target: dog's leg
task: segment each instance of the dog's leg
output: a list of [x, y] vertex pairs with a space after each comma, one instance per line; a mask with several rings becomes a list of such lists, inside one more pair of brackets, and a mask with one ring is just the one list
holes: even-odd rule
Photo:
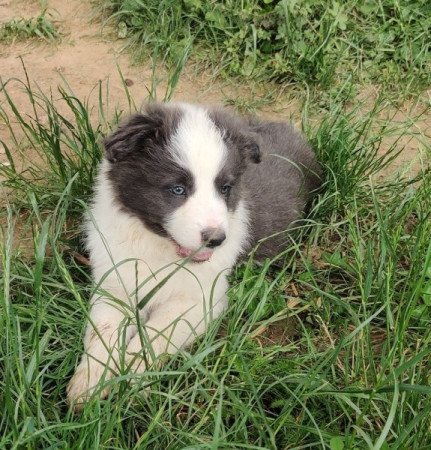
[[181, 298], [172, 299], [161, 305], [151, 313], [142, 330], [133, 337], [127, 346], [126, 361], [134, 373], [143, 373], [147, 368], [147, 364], [151, 365], [156, 358], [164, 353], [174, 354], [180, 349], [192, 343], [196, 337], [204, 333], [209, 323], [221, 314], [227, 305], [227, 297], [223, 294], [216, 303], [209, 308], [201, 299], [197, 300]]
[[[74, 404], [77, 409], [93, 394], [101, 380], [109, 380], [117, 370], [119, 359], [120, 349], [125, 346], [136, 331], [136, 326], [130, 324], [128, 300], [122, 302], [117, 299], [110, 299], [103, 297], [98, 297], [93, 300], [84, 340], [84, 353], [74, 375], [68, 384], [67, 393], [69, 402]], [[108, 388], [104, 388], [98, 395], [103, 398], [108, 393]]]

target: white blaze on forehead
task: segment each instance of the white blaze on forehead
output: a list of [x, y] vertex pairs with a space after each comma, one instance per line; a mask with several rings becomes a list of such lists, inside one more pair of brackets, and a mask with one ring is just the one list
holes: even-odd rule
[[188, 168], [192, 173], [195, 179], [203, 178], [212, 182], [216, 177], [222, 166], [226, 151], [224, 142], [221, 133], [210, 119], [205, 109], [198, 106], [186, 104], [180, 104], [183, 111], [183, 115], [176, 131], [171, 140], [171, 151], [176, 161], [181, 165]]
[[215, 185], [215, 180], [223, 165], [227, 151], [221, 133], [210, 119], [205, 109], [197, 106], [186, 104], [180, 104], [183, 114], [176, 131], [171, 139], [169, 147], [173, 157], [179, 165], [189, 170], [193, 178], [194, 189], [192, 194], [188, 196], [187, 201], [174, 211], [166, 221], [165, 228], [173, 239], [184, 249], [196, 250], [202, 246], [202, 231], [209, 228], [217, 228], [224, 231], [228, 236], [228, 213], [226, 204]]

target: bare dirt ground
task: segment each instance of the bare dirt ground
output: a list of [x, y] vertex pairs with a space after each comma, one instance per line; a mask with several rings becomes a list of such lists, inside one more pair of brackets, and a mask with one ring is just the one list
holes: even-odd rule
[[[52, 92], [55, 100], [57, 85], [64, 85], [64, 78], [78, 98], [88, 100], [89, 105], [97, 106], [98, 96], [98, 85], [100, 81], [108, 94], [109, 104], [109, 112], [113, 113], [115, 107], [126, 108], [127, 102], [122, 81], [118, 69], [128, 81], [130, 93], [138, 106], [147, 97], [151, 82], [151, 65], [133, 65], [127, 52], [123, 52], [125, 41], [116, 38], [115, 33], [108, 26], [102, 27], [100, 21], [96, 16], [90, 2], [78, 0], [49, 0], [48, 5], [49, 17], [59, 29], [62, 37], [58, 42], [28, 41], [8, 44], [0, 43], [0, 78], [3, 83], [7, 82], [8, 91], [19, 110], [24, 113], [30, 112], [30, 105], [21, 83], [16, 79], [25, 80], [24, 64], [33, 86], [38, 87], [46, 94]], [[237, 86], [212, 79], [208, 74], [193, 72], [186, 70], [175, 92], [175, 99], [199, 102], [221, 103], [228, 98], [239, 99], [253, 93], [248, 86]], [[431, 120], [429, 116], [411, 124], [411, 130], [415, 137], [403, 137], [399, 144], [405, 149], [394, 167], [401, 168], [419, 156], [431, 135]], [[0, 23], [19, 17], [34, 17], [40, 13], [40, 2], [29, 0], [0, 0]], [[273, 104], [261, 112], [264, 116], [300, 119], [300, 103], [289, 96], [280, 95], [277, 100], [276, 111]], [[381, 115], [390, 117], [400, 124], [408, 123], [411, 118], [419, 113], [423, 105], [407, 101], [401, 108], [388, 107]], [[0, 121], [0, 139], [7, 139], [9, 133], [5, 124]], [[385, 140], [380, 146], [383, 153], [397, 137]], [[372, 100], [378, 94], [370, 90], [360, 94]], [[163, 79], [158, 87], [162, 99], [165, 86]], [[5, 161], [4, 150], [0, 147], [0, 162]], [[5, 105], [4, 96], [0, 94], [0, 104]], [[57, 105], [61, 112], [62, 105]], [[96, 114], [95, 106], [92, 114]]]
[[[51, 94], [54, 100], [60, 97], [57, 90], [58, 86], [67, 83], [76, 97], [90, 105], [90, 114], [96, 121], [98, 117], [98, 91], [100, 83], [105, 94], [103, 105], [108, 119], [113, 116], [115, 109], [123, 109], [128, 111], [128, 104], [123, 83], [119, 71], [127, 82], [129, 93], [138, 107], [148, 98], [148, 92], [151, 88], [152, 72], [150, 63], [137, 65], [132, 63], [130, 55], [124, 49], [125, 41], [117, 38], [115, 31], [108, 25], [101, 26], [101, 21], [90, 2], [75, 0], [49, 0], [48, 5], [48, 17], [60, 31], [62, 37], [56, 42], [45, 42], [40, 40], [18, 41], [10, 43], [0, 43], [0, 82], [7, 84], [7, 90], [21, 114], [31, 114], [31, 105], [22, 83], [25, 79], [25, 70], [28, 75], [33, 89], [40, 89], [46, 96]], [[232, 83], [215, 80], [209, 73], [195, 71], [189, 68], [182, 74], [180, 82], [175, 91], [175, 99], [195, 102], [222, 103], [226, 98], [235, 99], [240, 97], [253, 95], [249, 86], [237, 86]], [[38, 1], [30, 0], [0, 0], [0, 24], [18, 17], [31, 18], [40, 14], [40, 5]], [[277, 110], [284, 111], [284, 117], [294, 117], [298, 123], [300, 115], [299, 102], [294, 100], [279, 102]], [[163, 99], [166, 89], [166, 74], [161, 70], [157, 70], [157, 98]], [[29, 149], [25, 149], [26, 155], [17, 155], [18, 167], [23, 168], [32, 163], [36, 157]], [[7, 143], [13, 152], [8, 127], [0, 120], [0, 139]], [[58, 100], [55, 105], [61, 113], [67, 116], [68, 108]], [[4, 149], [0, 143], [0, 163], [8, 164]], [[4, 94], [0, 90], [0, 106], [8, 110]], [[48, 118], [42, 111], [37, 117], [42, 123]], [[267, 116], [274, 116], [278, 113], [273, 109], [265, 112]]]

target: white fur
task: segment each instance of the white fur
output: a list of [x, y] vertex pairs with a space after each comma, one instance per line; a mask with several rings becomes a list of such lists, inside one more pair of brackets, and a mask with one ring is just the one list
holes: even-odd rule
[[[151, 362], [164, 352], [173, 353], [193, 341], [196, 336], [204, 332], [209, 321], [219, 315], [227, 305], [226, 291], [228, 287], [226, 277], [246, 243], [248, 232], [248, 212], [242, 201], [234, 212], [229, 212], [222, 198], [215, 192], [214, 181], [225, 156], [224, 142], [202, 108], [185, 106], [186, 114], [173, 140], [175, 157], [193, 173], [196, 181], [195, 194], [169, 218], [168, 231], [179, 244], [194, 250], [201, 245], [201, 229], [209, 227], [222, 227], [227, 236], [226, 242], [215, 249], [209, 261], [198, 263], [191, 262], [176, 272], [139, 312], [141, 323], [136, 323], [136, 305], [147, 293], [176, 268], [179, 259], [173, 242], [148, 230], [140, 220], [122, 211], [114, 196], [113, 190], [106, 175], [109, 163], [104, 160], [98, 177], [94, 202], [87, 223], [87, 238], [94, 278], [98, 288], [91, 301], [91, 310], [84, 341], [84, 355], [68, 387], [68, 400], [80, 404], [93, 393], [101, 380], [110, 378], [121, 370], [122, 360], [136, 373], [147, 370], [145, 361]], [[98, 394], [102, 396], [108, 391], [104, 389]], [[144, 333], [137, 333], [139, 325]]]
[[183, 107], [187, 112], [184, 116], [172, 141], [172, 146], [175, 158], [180, 165], [186, 167], [194, 175], [195, 185], [195, 192], [184, 205], [176, 210], [168, 222], [166, 228], [170, 235], [182, 246], [192, 250], [198, 250], [202, 244], [201, 235], [202, 230], [209, 228], [217, 228], [223, 230], [227, 235], [228, 221], [228, 211], [225, 203], [215, 189], [214, 181], [222, 165], [226, 152], [225, 146], [221, 134], [209, 119], [204, 108], [192, 105], [184, 105]]

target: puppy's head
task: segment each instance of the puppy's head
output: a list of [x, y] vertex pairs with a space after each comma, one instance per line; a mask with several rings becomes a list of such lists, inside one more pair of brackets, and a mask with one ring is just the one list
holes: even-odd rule
[[108, 175], [118, 199], [126, 211], [136, 216], [150, 229], [157, 234], [171, 239], [180, 257], [192, 255], [194, 261], [207, 261], [214, 251], [229, 238], [230, 219], [241, 198], [241, 177], [249, 162], [257, 163], [261, 160], [257, 138], [249, 131], [245, 122], [221, 109], [212, 109], [186, 104], [151, 104], [143, 113], [131, 117], [105, 140], [105, 155], [111, 166]]

